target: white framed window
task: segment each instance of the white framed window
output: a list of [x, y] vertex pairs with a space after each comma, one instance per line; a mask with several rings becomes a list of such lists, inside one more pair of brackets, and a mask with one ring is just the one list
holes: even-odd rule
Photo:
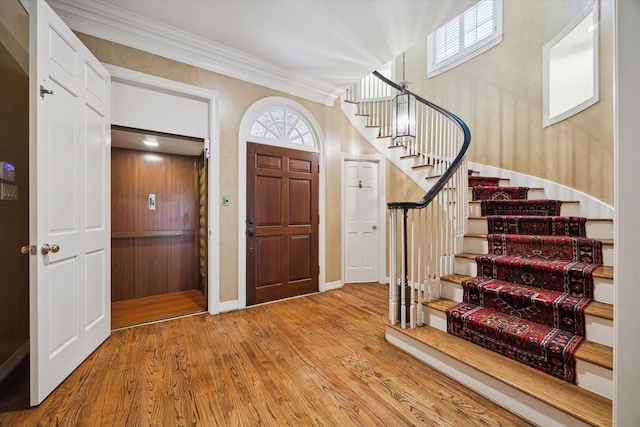
[[256, 118], [251, 127], [250, 134], [251, 136], [279, 142], [285, 145], [297, 145], [307, 147], [316, 147], [316, 141], [313, 133], [308, 123], [294, 110], [286, 107], [272, 107], [263, 112]]
[[455, 67], [484, 52], [502, 41], [502, 0], [481, 0], [473, 6], [441, 27], [428, 36], [427, 51], [427, 77], [429, 78]]

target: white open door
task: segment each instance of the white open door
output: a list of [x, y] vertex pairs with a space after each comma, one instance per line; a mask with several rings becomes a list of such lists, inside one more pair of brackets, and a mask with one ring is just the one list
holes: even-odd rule
[[44, 1], [30, 1], [31, 76], [30, 197], [30, 317], [31, 405], [39, 404], [110, 335], [110, 75], [98, 61]]

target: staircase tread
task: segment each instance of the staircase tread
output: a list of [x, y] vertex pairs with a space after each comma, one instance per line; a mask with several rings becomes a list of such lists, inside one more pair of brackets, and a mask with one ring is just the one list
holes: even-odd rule
[[613, 348], [605, 345], [589, 341], [586, 341], [581, 344], [576, 353], [576, 358], [582, 360], [586, 361], [610, 370], [613, 370]]
[[[614, 268], [611, 266], [607, 266], [601, 265], [594, 270], [592, 275], [595, 277], [609, 279], [613, 279], [614, 275]], [[477, 254], [465, 252], [460, 253], [454, 255], [457, 257], [464, 258], [474, 260], [479, 255], [489, 255], [487, 254]]]
[[412, 158], [417, 158], [421, 156], [418, 154], [407, 154], [409, 155], [404, 155], [400, 157], [401, 159]]
[[[434, 165], [427, 164], [423, 164], [421, 165], [415, 165], [410, 168], [415, 169], [423, 168], [428, 167], [434, 168]], [[430, 178], [429, 176], [428, 178]]]
[[613, 305], [600, 302], [596, 301], [592, 301], [585, 309], [585, 314], [591, 315], [597, 317], [603, 318], [609, 320], [614, 320], [614, 307]]
[[431, 347], [516, 389], [591, 425], [600, 426], [612, 426], [612, 401], [593, 392], [565, 382], [551, 376], [542, 374], [537, 370], [430, 326], [424, 326], [414, 329], [401, 329], [399, 325], [392, 325], [386, 320], [388, 326]]
[[[520, 199], [516, 199], [508, 201], [526, 201], [530, 202], [535, 201], [542, 201], [551, 200], [549, 199], [526, 199], [518, 200]], [[562, 200], [563, 205], [564, 204], [578, 204], [581, 202], [574, 200]], [[478, 204], [484, 200], [470, 200], [467, 202], [471, 203]], [[496, 200], [499, 201], [506, 201], [504, 200]], [[576, 215], [571, 215], [574, 216]]]
[[[485, 188], [492, 188], [490, 187], [501, 188], [521, 187], [523, 186], [507, 185], [499, 185], [497, 186], [482, 186]], [[544, 190], [544, 187], [526, 187], [530, 190], [534, 190], [537, 191]], [[474, 187], [475, 186], [470, 186], [467, 188], [473, 189]]]
[[[591, 221], [594, 222], [613, 222], [613, 219], [607, 218], [590, 217], [586, 217], [587, 222]], [[468, 216], [469, 221], [470, 220], [486, 220], [486, 216]], [[468, 201], [471, 203], [476, 203], [480, 201], [478, 201]], [[576, 216], [574, 215], [567, 215], [570, 216]], [[514, 215], [517, 216], [519, 215]]]
[[[614, 312], [614, 307], [613, 305], [600, 302], [596, 301], [592, 301], [585, 309], [585, 314], [609, 320], [613, 320]], [[471, 276], [459, 274], [454, 274], [446, 276], [442, 276], [441, 279], [459, 285], [461, 285], [463, 281], [474, 278], [476, 276]], [[431, 304], [430, 301], [427, 305]], [[434, 305], [433, 308], [437, 308]]]
[[[576, 359], [582, 360], [608, 369], [613, 369], [613, 348], [602, 344], [585, 340], [578, 349], [575, 355]], [[444, 298], [440, 298], [440, 299], [424, 303], [428, 307], [438, 311], [444, 312], [448, 309], [460, 303]]]
[[595, 277], [613, 280], [614, 276], [614, 268], [611, 266], [606, 266], [602, 265], [604, 266], [600, 266], [592, 273], [593, 277]]
[[[467, 233], [463, 235], [465, 236], [463, 237], [477, 238], [487, 238], [488, 234], [478, 233]], [[592, 240], [594, 240], [601, 241], [603, 245], [612, 246], [614, 245], [614, 240], [612, 239], [607, 239], [597, 238]], [[569, 237], [567, 236], [552, 236], [536, 235], [536, 237]], [[494, 233], [497, 234], [509, 234], [507, 233]], [[524, 235], [519, 235], [522, 236], [526, 236]], [[585, 237], [588, 238], [590, 237]]]

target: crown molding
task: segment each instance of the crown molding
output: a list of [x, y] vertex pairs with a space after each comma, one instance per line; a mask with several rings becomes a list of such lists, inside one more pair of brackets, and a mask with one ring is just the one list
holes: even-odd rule
[[267, 61], [226, 46], [140, 16], [98, 1], [86, 2], [75, 0], [48, 0], [49, 4], [72, 30], [204, 69], [326, 105], [333, 106], [335, 99], [340, 96], [342, 89], [310, 76], [292, 72]]

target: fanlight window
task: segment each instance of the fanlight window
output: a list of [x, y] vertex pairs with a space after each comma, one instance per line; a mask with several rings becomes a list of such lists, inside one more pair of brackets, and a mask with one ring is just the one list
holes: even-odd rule
[[291, 109], [281, 107], [268, 109], [256, 119], [251, 128], [251, 136], [287, 143], [312, 147], [316, 146], [315, 139], [310, 127], [302, 117]]

